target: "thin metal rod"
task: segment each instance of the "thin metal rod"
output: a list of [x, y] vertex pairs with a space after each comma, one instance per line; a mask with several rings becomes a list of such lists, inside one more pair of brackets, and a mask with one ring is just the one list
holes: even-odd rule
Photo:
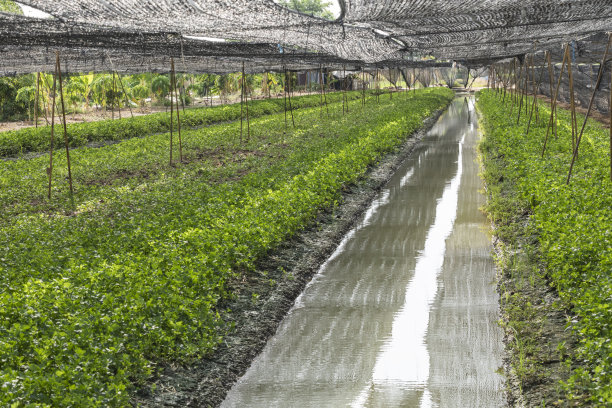
[[569, 184], [571, 177], [572, 172], [578, 153], [580, 144], [593, 104], [594, 100], [597, 90], [600, 85], [604, 73], [611, 41], [612, 43], [612, 33], [610, 33], [609, 38], [603, 58], [600, 67], [598, 75], [597, 82], [593, 90], [588, 109], [579, 135], [576, 142], [576, 146], [574, 150], [573, 155], [568, 174], [567, 180], [567, 184]]

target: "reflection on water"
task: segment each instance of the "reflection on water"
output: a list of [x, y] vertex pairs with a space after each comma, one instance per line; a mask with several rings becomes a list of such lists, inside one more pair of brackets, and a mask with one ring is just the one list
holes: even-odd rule
[[223, 407], [492, 407], [503, 406], [502, 379], [494, 372], [501, 364], [501, 334], [497, 325], [497, 298], [492, 283], [495, 279], [488, 238], [481, 230], [487, 221], [478, 209], [482, 202], [474, 147], [477, 141], [473, 99], [456, 99], [373, 203], [356, 228], [350, 232], [307, 287], [264, 350], [228, 395]]

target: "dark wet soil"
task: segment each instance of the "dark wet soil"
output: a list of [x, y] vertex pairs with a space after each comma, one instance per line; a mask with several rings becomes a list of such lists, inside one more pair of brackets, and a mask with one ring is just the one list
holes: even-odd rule
[[344, 202], [335, 209], [320, 214], [311, 226], [277, 249], [258, 264], [255, 272], [244, 273], [242, 280], [231, 283], [231, 290], [236, 296], [222, 305], [218, 309], [228, 311], [223, 313], [225, 321], [235, 322], [235, 328], [226, 335], [222, 343], [211, 356], [187, 367], [167, 365], [162, 368], [152, 391], [150, 385], [141, 389], [132, 396], [132, 405], [146, 407], [216, 407], [221, 403], [234, 383], [248, 368], [251, 362], [261, 351], [299, 295], [321, 265], [331, 254], [344, 236], [354, 225], [395, 171], [410, 154], [418, 142], [441, 114], [441, 110], [427, 120], [423, 128], [414, 134], [398, 149], [381, 160], [358, 184], [349, 186], [344, 190]]

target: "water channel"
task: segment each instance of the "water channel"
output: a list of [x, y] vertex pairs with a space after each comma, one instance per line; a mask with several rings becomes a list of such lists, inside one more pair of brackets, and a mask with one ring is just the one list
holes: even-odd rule
[[502, 364], [502, 333], [498, 325], [498, 299], [495, 289], [495, 274], [486, 218], [478, 209], [483, 203], [475, 148], [479, 138], [473, 97], [457, 97], [379, 195], [354, 229], [350, 232], [308, 285], [265, 348], [229, 393], [222, 407], [421, 407], [504, 407], [503, 378], [496, 372]]

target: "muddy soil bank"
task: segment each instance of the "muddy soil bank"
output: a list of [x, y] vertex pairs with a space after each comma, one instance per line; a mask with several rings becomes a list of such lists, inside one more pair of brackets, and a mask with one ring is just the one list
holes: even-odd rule
[[286, 242], [257, 265], [256, 271], [244, 273], [242, 281], [231, 282], [231, 290], [236, 297], [219, 306], [225, 321], [235, 322], [235, 328], [229, 332], [213, 354], [207, 358], [187, 367], [168, 365], [164, 367], [154, 384], [154, 392], [148, 386], [135, 393], [132, 398], [133, 405], [148, 407], [216, 407], [221, 403], [234, 383], [248, 368], [251, 362], [261, 351], [299, 295], [321, 265], [333, 252], [344, 236], [355, 224], [377, 194], [411, 152], [419, 141], [433, 125], [445, 109], [441, 109], [426, 120], [422, 129], [407, 137], [407, 141], [397, 149], [383, 158], [358, 184], [347, 187], [343, 194], [343, 203], [337, 208], [320, 214], [317, 219], [310, 227]]

